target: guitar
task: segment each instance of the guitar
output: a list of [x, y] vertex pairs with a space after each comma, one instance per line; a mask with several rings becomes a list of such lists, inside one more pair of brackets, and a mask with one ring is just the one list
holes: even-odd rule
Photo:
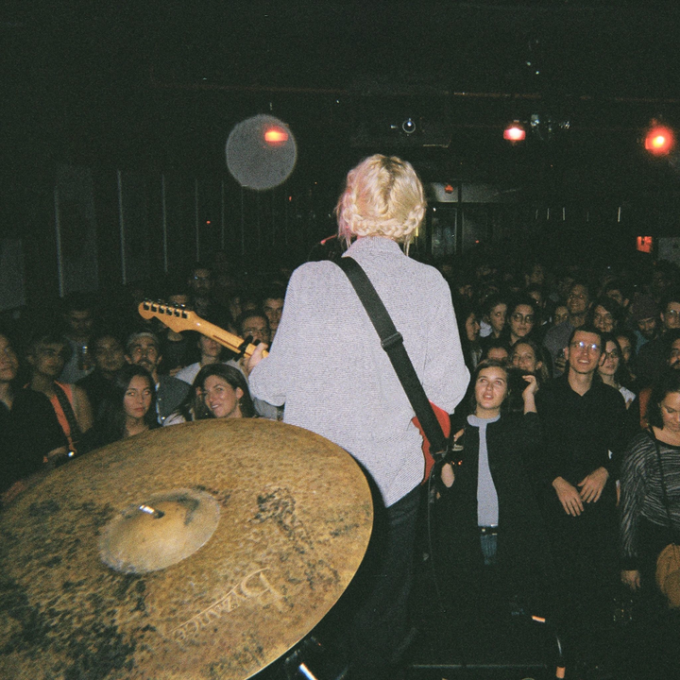
[[[231, 351], [249, 358], [256, 349], [256, 344], [248, 343], [244, 346], [245, 340], [201, 318], [194, 312], [182, 306], [146, 300], [139, 304], [138, 309], [139, 314], [145, 319], [157, 318], [165, 325], [175, 332], [190, 331], [196, 331], [214, 340]], [[264, 351], [262, 356], [267, 356], [268, 352]]]
[[[426, 483], [436, 462], [430, 451], [430, 443], [426, 436], [424, 431], [417, 417], [413, 417], [412, 421], [419, 431], [423, 439], [422, 449], [425, 462], [425, 470], [422, 484]], [[444, 435], [448, 440], [451, 430], [450, 417], [448, 413], [431, 402], [429, 402], [442, 429]]]
[[[245, 340], [199, 317], [196, 313], [181, 306], [147, 300], [139, 304], [138, 310], [140, 315], [145, 319], [157, 318], [165, 325], [175, 332], [190, 331], [196, 331], [214, 340], [234, 353], [241, 354], [248, 358], [252, 355], [256, 348], [255, 344], [249, 343], [243, 348]], [[423, 453], [425, 462], [424, 484], [427, 480], [436, 462], [430, 452], [430, 444], [417, 418], [413, 417], [413, 422], [419, 430], [423, 438]], [[433, 404], [433, 409], [446, 437], [450, 436], [450, 421], [448, 413]], [[269, 352], [263, 351], [263, 357], [267, 356]]]

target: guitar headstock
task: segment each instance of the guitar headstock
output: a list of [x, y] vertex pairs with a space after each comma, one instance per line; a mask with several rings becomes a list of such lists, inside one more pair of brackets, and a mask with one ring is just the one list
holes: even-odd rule
[[145, 300], [139, 304], [138, 309], [139, 314], [145, 319], [157, 318], [172, 330], [178, 332], [192, 330], [196, 330], [196, 313], [187, 309], [183, 306], [165, 303], [160, 301]]

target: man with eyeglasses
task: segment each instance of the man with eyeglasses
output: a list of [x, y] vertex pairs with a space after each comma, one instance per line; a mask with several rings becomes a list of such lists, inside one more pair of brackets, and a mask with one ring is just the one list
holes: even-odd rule
[[640, 349], [636, 358], [634, 370], [639, 382], [640, 386], [648, 386], [656, 381], [666, 366], [666, 338], [669, 332], [680, 328], [680, 289], [676, 288], [666, 292], [662, 298], [660, 315], [661, 323], [661, 335], [649, 341]]
[[606, 640], [597, 640], [596, 633], [607, 621], [617, 580], [617, 542], [616, 481], [619, 459], [627, 443], [631, 426], [627, 420], [624, 399], [617, 390], [602, 383], [596, 375], [597, 369], [604, 357], [600, 331], [590, 325], [573, 330], [565, 349], [566, 370], [564, 375], [547, 383], [537, 394], [538, 412], [543, 424], [546, 448], [538, 470], [545, 487], [545, 511], [557, 573], [559, 595], [557, 611], [572, 651], [597, 663], [602, 659], [597, 655], [606, 649]]
[[585, 324], [587, 314], [592, 304], [589, 285], [584, 281], [576, 280], [570, 287], [566, 302], [568, 313], [568, 320], [548, 330], [543, 341], [543, 345], [550, 354], [553, 366], [553, 375], [558, 376], [564, 372], [566, 365], [566, 354], [564, 350], [573, 331]]

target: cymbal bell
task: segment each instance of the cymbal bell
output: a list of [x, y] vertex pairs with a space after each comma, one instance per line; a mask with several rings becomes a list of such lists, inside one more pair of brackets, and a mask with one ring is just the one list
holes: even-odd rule
[[303, 429], [266, 420], [210, 420], [163, 428], [115, 443], [56, 470], [0, 514], [0, 666], [3, 678], [14, 680], [83, 679], [92, 680], [195, 680], [209, 678], [240, 680], [251, 677], [284, 654], [315, 627], [338, 600], [360, 565], [371, 534], [372, 508], [368, 485], [356, 462], [339, 447]]

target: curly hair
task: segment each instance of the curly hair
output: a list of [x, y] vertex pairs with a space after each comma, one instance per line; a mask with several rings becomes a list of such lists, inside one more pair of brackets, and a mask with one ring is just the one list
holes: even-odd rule
[[425, 217], [426, 203], [423, 186], [411, 164], [398, 158], [377, 154], [365, 159], [348, 173], [345, 190], [341, 196], [336, 207], [338, 222], [338, 236], [349, 246], [353, 236], [383, 236], [408, 245]]
[[649, 424], [663, 430], [664, 425], [661, 410], [661, 403], [669, 393], [680, 393], [680, 371], [668, 368], [657, 380], [652, 389], [647, 412], [647, 420]]

